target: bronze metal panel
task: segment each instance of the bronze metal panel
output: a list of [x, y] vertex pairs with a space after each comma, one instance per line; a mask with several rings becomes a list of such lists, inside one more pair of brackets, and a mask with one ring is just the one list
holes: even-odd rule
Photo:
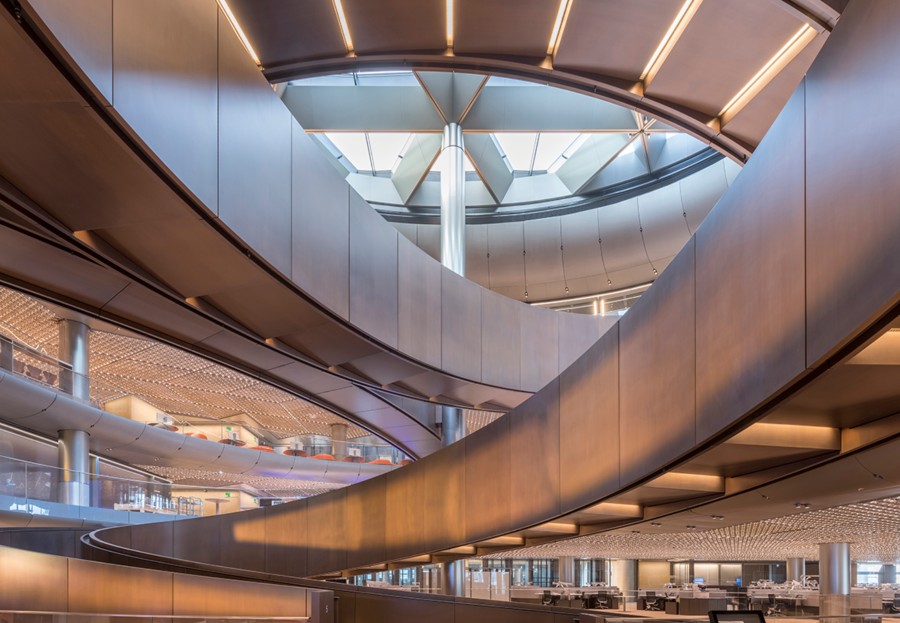
[[340, 175], [322, 156], [318, 148], [293, 120], [291, 124], [292, 148], [292, 279], [304, 290], [340, 317], [347, 319], [349, 312], [349, 187]]
[[0, 134], [4, 139], [0, 144], [0, 165], [4, 178], [74, 232], [181, 216], [185, 207], [161, 180], [149, 172], [144, 164], [118, 141], [93, 111], [79, 103], [33, 103], [0, 104]]
[[265, 509], [265, 555], [266, 571], [270, 573], [302, 577], [307, 574], [308, 521], [306, 500], [300, 500]]
[[219, 66], [218, 117], [219, 217], [255, 251], [286, 275], [291, 275], [291, 182], [291, 127], [293, 122], [290, 114], [249, 57], [227, 19], [220, 11], [219, 16]]
[[402, 235], [398, 239], [398, 302], [399, 330], [398, 345], [400, 350], [418, 360], [436, 367], [441, 366], [441, 266]]
[[523, 304], [485, 289], [482, 293], [482, 382], [502, 387], [517, 389], [521, 387], [520, 370], [522, 334], [520, 332], [521, 317], [519, 309]]
[[288, 357], [266, 346], [253, 342], [241, 335], [224, 331], [202, 341], [204, 347], [212, 351], [221, 353], [263, 370], [282, 369], [293, 361]]
[[297, 587], [183, 574], [173, 574], [173, 605], [174, 613], [180, 615], [213, 616], [245, 616], [249, 617], [264, 616], [278, 617], [283, 616], [304, 616], [308, 614], [307, 601], [307, 589]]
[[559, 380], [555, 379], [540, 391], [509, 414], [510, 444], [510, 457], [511, 523], [517, 527], [538, 523], [558, 514], [560, 510], [560, 457]]
[[108, 301], [102, 308], [105, 312], [134, 320], [145, 326], [191, 343], [203, 340], [220, 331], [221, 327], [206, 319], [197, 317], [193, 312], [137, 285], [129, 285]]
[[[395, 623], [399, 621], [427, 621], [431, 623], [455, 623], [455, 603], [450, 600], [445, 601], [412, 599], [406, 599], [393, 595], [381, 595], [361, 592], [356, 594], [355, 605], [356, 620], [368, 623]], [[458, 619], [462, 621], [468, 619]]]
[[220, 564], [220, 515], [200, 518], [184, 520], [174, 522], [173, 533], [173, 548], [174, 558], [214, 564]]
[[262, 572], [266, 570], [266, 555], [265, 538], [266, 522], [265, 509], [256, 509], [223, 515], [219, 523], [220, 534], [219, 539], [219, 564], [230, 567]]
[[546, 54], [551, 32], [558, 8], [558, 3], [541, 0], [520, 0], [514, 4], [501, 0], [458, 0], [454, 4], [454, 24], [455, 28], [454, 51], [461, 54], [484, 52], [501, 55], [527, 56], [543, 58]]
[[268, 67], [277, 63], [319, 57], [342, 56], [346, 51], [333, 5], [331, 0], [306, 0], [302, 3], [288, 2], [281, 0], [232, 0], [229, 4], [264, 66]]
[[894, 146], [900, 134], [898, 125], [877, 123], [896, 108], [894, 104], [900, 97], [900, 83], [886, 77], [896, 74], [896, 60], [900, 55], [900, 42], [896, 34], [900, 5], [889, 2], [849, 4], [843, 18], [806, 77], [807, 149], [807, 365], [813, 365], [889, 304], [897, 301], [900, 290], [900, 263], [897, 259], [897, 233], [900, 229], [900, 215], [895, 198], [900, 195], [900, 175], [896, 175]]
[[521, 389], [534, 392], [540, 389], [558, 375], [558, 352], [559, 335], [558, 312], [527, 306], [519, 307], [522, 338], [521, 342], [520, 363]]
[[615, 491], [619, 485], [619, 387], [618, 326], [609, 331], [571, 366], [560, 374], [560, 480], [562, 507], [566, 511], [581, 507]]
[[32, 610], [64, 612], [68, 610], [68, 592], [65, 588], [68, 580], [68, 562], [66, 558], [37, 553], [6, 547], [0, 547], [0, 585], [4, 586], [0, 593], [0, 610]]
[[381, 0], [375, 4], [369, 0], [344, 0], [343, 5], [353, 36], [354, 49], [358, 53], [405, 50], [444, 50], [446, 46], [445, 27], [445, 3], [441, 0], [422, 0], [411, 3], [406, 0]]
[[[508, 603], [501, 608], [484, 605], [468, 603], [457, 603], [454, 609], [456, 621], [464, 621], [468, 623], [555, 623], [554, 614], [550, 608], [536, 608], [531, 609], [511, 607]], [[566, 618], [566, 623], [573, 623], [578, 620], [578, 616], [569, 614]], [[539, 591], [540, 587], [535, 587], [535, 592]]]
[[567, 368], [586, 351], [593, 344], [598, 340], [605, 328], [615, 322], [615, 318], [572, 313], [559, 314], [558, 321], [558, 367], [560, 372]]
[[510, 417], [503, 417], [465, 437], [465, 508], [466, 542], [472, 542], [508, 532], [511, 528], [510, 504], [514, 494], [511, 489], [510, 454]]
[[[284, 335], [321, 322], [321, 314], [303, 301], [293, 292], [273, 279], [263, 276], [255, 284], [244, 287], [236, 286], [204, 297], [205, 300], [258, 335], [265, 337], [274, 337]], [[259, 305], [260, 301], [265, 301], [265, 305]]]
[[386, 474], [386, 506], [390, 511], [386, 518], [385, 532], [386, 548], [386, 559], [392, 560], [421, 553], [424, 549], [424, 478], [425, 470], [421, 462], [414, 463]]
[[345, 543], [344, 514], [344, 506], [347, 493], [345, 488], [307, 499], [308, 535], [308, 575], [315, 575], [347, 569], [347, 548]]
[[714, 208], [696, 235], [696, 364], [697, 440], [705, 439], [737, 419], [805, 369], [804, 218], [804, 91], [800, 87], [728, 192]]
[[191, 0], [155, 3], [114, 0], [112, 9], [113, 29], [114, 85], [113, 106], [141, 139], [178, 178], [214, 213], [217, 209], [217, 12], [216, 3]]
[[[148, 552], [169, 557], [174, 557], [174, 520], [164, 522], [152, 523], [130, 526], [128, 532], [131, 536], [129, 543], [118, 543], [122, 545], [140, 551]], [[103, 539], [108, 540], [108, 532], [103, 532]]]
[[398, 232], [388, 223], [354, 191], [350, 191], [350, 320], [355, 326], [389, 346], [396, 348], [398, 341]]
[[352, 568], [386, 560], [385, 547], [386, 521], [387, 510], [386, 503], [386, 478], [378, 477], [357, 484], [347, 489], [346, 501], [344, 505], [344, 533], [342, 541], [347, 549], [347, 567]]
[[636, 82], [681, 7], [679, 3], [660, 3], [655, 0], [610, 0], [605, 2], [573, 2], [554, 62], [554, 67], [563, 67], [616, 77]]
[[[28, 0], [38, 17], [59, 42], [66, 53], [107, 102], [112, 102], [113, 80], [113, 0], [71, 0], [64, 2], [52, 0]], [[42, 81], [42, 77], [29, 72], [29, 79]], [[6, 85], [11, 84], [0, 76], [0, 83]], [[58, 77], [53, 82], [62, 82], [62, 78]]]
[[442, 331], [442, 371], [476, 381], [481, 379], [481, 365], [482, 351], [481, 298], [482, 288], [447, 269], [442, 267], [441, 271], [442, 295], [442, 311], [441, 315]]
[[619, 322], [620, 339], [619, 372], [621, 484], [625, 485], [660, 467], [692, 447], [695, 442], [695, 341], [694, 242], [692, 238], [663, 274]]
[[424, 473], [424, 525], [425, 551], [434, 551], [464, 544], [465, 537], [465, 444], [458, 442], [435, 453], [419, 461]]
[[[173, 601], [172, 573], [75, 559], [68, 559], [68, 580], [66, 585], [69, 593], [68, 607], [69, 611], [87, 613], [105, 613], [145, 615], [172, 615]], [[56, 585], [55, 589], [59, 591], [61, 585]], [[40, 582], [48, 582], [45, 578]]]

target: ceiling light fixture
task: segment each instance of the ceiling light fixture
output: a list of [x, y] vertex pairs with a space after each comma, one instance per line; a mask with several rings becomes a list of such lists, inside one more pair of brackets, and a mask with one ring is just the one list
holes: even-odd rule
[[701, 5], [702, 0], [686, 0], [648, 62], [640, 77], [645, 89], [652, 81]]
[[750, 80], [722, 109], [717, 116], [721, 127], [726, 124], [755, 97], [779, 73], [817, 36], [817, 31], [806, 23]]
[[342, 0], [333, 0], [334, 9], [338, 19], [345, 46], [348, 53], [353, 53], [354, 51], [352, 40], [347, 20], [344, 11]]
[[573, 0], [560, 0], [558, 11], [551, 34], [547, 50], [547, 54], [551, 56], [555, 56], [563, 33], [570, 8]]
[[448, 49], [452, 49], [454, 44], [454, 18], [453, 14], [454, 4], [453, 0], [446, 0], [446, 40]]
[[229, 6], [226, 0], [218, 0], [218, 3], [232, 27], [247, 51], [257, 66], [261, 66], [260, 60]]

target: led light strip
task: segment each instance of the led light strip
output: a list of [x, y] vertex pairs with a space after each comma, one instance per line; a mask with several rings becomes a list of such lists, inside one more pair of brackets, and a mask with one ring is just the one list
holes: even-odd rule
[[640, 77], [645, 89], [652, 81], [701, 5], [702, 0], [686, 0], [648, 62]]
[[815, 38], [818, 33], [812, 26], [805, 24], [750, 80], [722, 109], [717, 116], [721, 125], [726, 124], [756, 96], [781, 71]]
[[230, 8], [226, 0], [218, 0], [219, 5], [225, 14], [229, 22], [241, 41], [248, 53], [256, 64], [257, 66], [261, 66], [260, 60], [247, 37]]
[[446, 0], [446, 40], [448, 49], [452, 49], [454, 44], [454, 17], [453, 12], [454, 8], [454, 4], [453, 0]]
[[347, 20], [341, 0], [333, 0], [334, 7], [339, 23], [345, 46], [348, 53], [354, 53], [354, 48]]
[[573, 0], [561, 0], [547, 49], [547, 54], [555, 57], [565, 26], [566, 21], [572, 4]]

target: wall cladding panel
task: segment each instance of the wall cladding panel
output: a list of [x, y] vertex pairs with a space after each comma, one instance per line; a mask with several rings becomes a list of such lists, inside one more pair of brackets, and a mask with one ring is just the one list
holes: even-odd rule
[[[458, 442], [420, 461], [424, 472], [424, 521], [425, 529], [424, 534], [426, 551], [435, 551], [455, 546], [465, 541], [465, 442]], [[433, 485], [440, 482], [440, 486]]]
[[[374, 561], [384, 561], [386, 557], [385, 553], [386, 517], [387, 513], [386, 502], [386, 478], [378, 477], [358, 484], [353, 496], [346, 496], [344, 522], [344, 540], [347, 550], [347, 567], [355, 567], [370, 564]], [[395, 513], [401, 509], [391, 509]]]
[[425, 548], [424, 532], [425, 528], [424, 511], [424, 461], [418, 461], [401, 469], [386, 474], [386, 507], [392, 511], [386, 517], [385, 535], [386, 545], [386, 557], [391, 560], [421, 553]]
[[307, 499], [308, 542], [308, 575], [315, 575], [347, 568], [347, 552], [344, 525], [344, 506], [346, 502], [347, 489], [341, 489]]
[[640, 301], [619, 322], [620, 337], [619, 374], [621, 483], [625, 485], [645, 475], [690, 449], [695, 444], [695, 336], [694, 243], [692, 239]]
[[508, 532], [512, 526], [510, 508], [513, 493], [511, 490], [509, 416], [504, 416], [465, 438], [465, 512], [466, 540], [470, 542]]
[[442, 328], [442, 369], [448, 373], [477, 381], [481, 380], [482, 338], [482, 315], [481, 287], [453, 273], [449, 269], [442, 268], [442, 312], [441, 316]]
[[805, 271], [804, 214], [804, 92], [802, 83], [726, 196], [715, 206], [696, 236], [697, 439], [702, 441], [743, 415], [805, 369], [805, 314], [804, 275]]
[[535, 307], [519, 306], [521, 332], [520, 373], [522, 390], [536, 392], [558, 375], [559, 313]]
[[219, 96], [218, 100], [219, 124], [219, 218], [251, 247], [285, 275], [291, 275], [291, 215], [292, 211], [291, 136], [292, 117], [247, 54], [226, 17], [219, 11]]
[[278, 574], [302, 577], [307, 574], [307, 551], [308, 547], [307, 500], [299, 500], [265, 509], [264, 539], [266, 572]]
[[482, 293], [482, 382], [503, 387], [521, 388], [520, 376], [521, 344], [520, 324], [521, 320], [519, 311], [520, 303], [485, 289]]
[[430, 258], [413, 243], [401, 235], [398, 239], [398, 300], [399, 330], [398, 343], [399, 349], [417, 359], [436, 367], [441, 366], [441, 266]]

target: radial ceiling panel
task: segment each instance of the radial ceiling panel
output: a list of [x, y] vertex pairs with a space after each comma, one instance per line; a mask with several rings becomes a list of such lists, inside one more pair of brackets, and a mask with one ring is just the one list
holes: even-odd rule
[[343, 5], [348, 23], [353, 37], [354, 48], [357, 53], [370, 53], [396, 49], [397, 42], [402, 41], [406, 50], [442, 50], [446, 49], [445, 0], [419, 0], [412, 2], [405, 0], [343, 0]]
[[303, 60], [344, 55], [346, 51], [332, 0], [305, 0], [301, 3], [282, 0], [230, 0], [229, 5], [264, 66], [276, 60]]
[[747, 2], [743, 0], [706, 0], [702, 4], [654, 79], [646, 90], [646, 94], [686, 106], [714, 117], [797, 32], [805, 24], [786, 11], [774, 10], [771, 2]]
[[572, 3], [565, 30], [554, 61], [554, 66], [606, 75], [636, 82], [681, 7], [681, 2], [674, 0], [667, 2], [656, 0], [607, 0], [602, 2], [594, 1], [577, 1]]
[[455, 14], [454, 51], [458, 54], [467, 54], [485, 52], [516, 56], [545, 57], [559, 3], [547, 0], [519, 0], [512, 2], [505, 0], [456, 0], [454, 4]]

